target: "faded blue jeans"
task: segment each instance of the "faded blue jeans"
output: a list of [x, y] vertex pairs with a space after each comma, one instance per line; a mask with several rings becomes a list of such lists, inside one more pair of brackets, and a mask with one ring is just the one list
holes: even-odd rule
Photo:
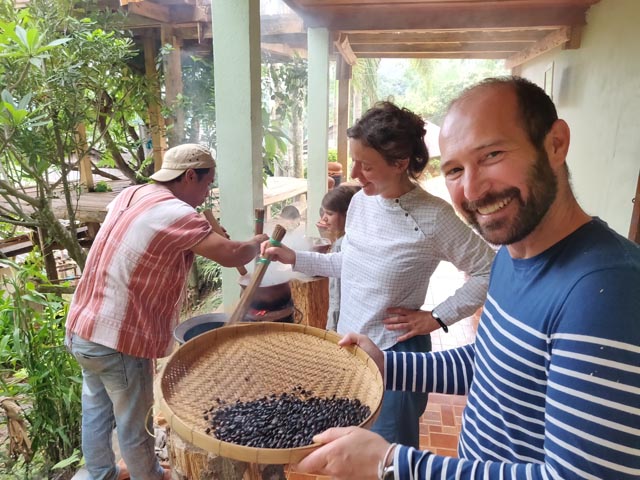
[[153, 360], [130, 356], [109, 348], [83, 339], [74, 334], [69, 341], [69, 349], [82, 368], [83, 377], [82, 400], [82, 447], [87, 469], [93, 480], [115, 480], [118, 475], [112, 444], [112, 434], [115, 426], [121, 454], [128, 467], [132, 480], [159, 480], [163, 478], [163, 471], [155, 455], [154, 437], [148, 432], [153, 432], [152, 408], [153, 402]]
[[[373, 425], [371, 430], [383, 436], [388, 442], [401, 444], [419, 449], [419, 421], [426, 408], [429, 393], [402, 392], [385, 390], [379, 417]], [[431, 335], [419, 335], [397, 344], [387, 350], [401, 352], [427, 352], [431, 350]]]

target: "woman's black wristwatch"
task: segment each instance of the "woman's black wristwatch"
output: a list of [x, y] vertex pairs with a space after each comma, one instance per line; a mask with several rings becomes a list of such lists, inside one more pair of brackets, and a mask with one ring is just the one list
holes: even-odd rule
[[440, 318], [436, 313], [432, 311], [431, 314], [434, 319], [440, 326], [445, 333], [448, 333], [448, 327]]

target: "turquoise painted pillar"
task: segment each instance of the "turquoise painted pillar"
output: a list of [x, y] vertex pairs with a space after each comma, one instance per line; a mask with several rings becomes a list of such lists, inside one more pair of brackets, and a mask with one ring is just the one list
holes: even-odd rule
[[[253, 235], [254, 209], [261, 207], [263, 202], [261, 145], [262, 141], [261, 112], [260, 0], [212, 0], [212, 9], [217, 145], [218, 182], [220, 190], [221, 223], [227, 230], [232, 239], [245, 240]], [[225, 311], [231, 312], [239, 297], [238, 273], [236, 269], [223, 269], [223, 306]]]
[[315, 225], [322, 199], [327, 190], [328, 125], [329, 85], [329, 31], [325, 28], [309, 28], [307, 33], [308, 45], [308, 152], [307, 168], [308, 188], [307, 222], [306, 231], [308, 236], [319, 236]]

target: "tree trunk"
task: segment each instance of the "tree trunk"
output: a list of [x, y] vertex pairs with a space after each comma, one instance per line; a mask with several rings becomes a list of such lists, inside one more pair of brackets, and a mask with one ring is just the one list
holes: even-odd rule
[[37, 213], [38, 222], [40, 227], [47, 230], [48, 239], [53, 240], [66, 250], [71, 258], [76, 262], [81, 270], [83, 270], [86, 262], [86, 253], [80, 244], [76, 236], [72, 235], [55, 217], [53, 213], [51, 204], [47, 201]]
[[44, 262], [46, 274], [50, 282], [54, 282], [58, 280], [58, 278], [55, 260], [51, 246], [51, 242], [45, 229], [41, 227], [38, 227], [37, 232], [38, 241]]

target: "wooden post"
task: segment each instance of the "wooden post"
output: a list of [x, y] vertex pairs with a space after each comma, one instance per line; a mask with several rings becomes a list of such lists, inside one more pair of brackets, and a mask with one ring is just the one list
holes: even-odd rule
[[[86, 138], [86, 126], [82, 123], [77, 125], [77, 138], [78, 154], [80, 158], [79, 163], [80, 183], [86, 187], [86, 190], [90, 192], [94, 190], [92, 167], [90, 157], [88, 153]], [[87, 222], [88, 232], [89, 238], [94, 240], [100, 227], [100, 223], [94, 222]]]
[[296, 309], [300, 311], [302, 316], [302, 324], [322, 329], [326, 329], [329, 300], [328, 277], [315, 277], [306, 279], [295, 279], [291, 281], [291, 286], [293, 302]]
[[165, 89], [167, 106], [171, 109], [171, 115], [166, 121], [173, 126], [169, 131], [169, 145], [172, 147], [181, 144], [184, 140], [184, 126], [185, 116], [183, 107], [177, 101], [178, 95], [183, 93], [181, 55], [182, 39], [178, 38], [169, 26], [163, 25], [161, 31], [163, 44], [170, 43], [172, 47], [172, 51], [167, 56], [165, 60]]
[[165, 129], [164, 122], [161, 112], [161, 94], [159, 86], [158, 77], [155, 66], [155, 60], [157, 53], [154, 37], [149, 34], [144, 36], [143, 42], [144, 48], [145, 74], [153, 93], [153, 98], [148, 106], [149, 120], [149, 126], [151, 131], [154, 166], [154, 171], [158, 171], [161, 168], [163, 155], [166, 149]]
[[350, 101], [349, 97], [350, 87], [350, 80], [352, 76], [352, 66], [345, 62], [342, 56], [339, 56], [337, 60], [339, 67], [337, 70], [338, 90], [338, 106], [337, 110], [338, 114], [337, 129], [337, 158], [342, 167], [343, 175], [342, 181], [346, 181], [349, 175], [347, 162], [348, 154], [348, 141], [346, 131], [349, 126], [349, 113]]
[[79, 158], [79, 163], [80, 183], [86, 187], [87, 191], [92, 191], [94, 186], [90, 157], [87, 150], [86, 133], [86, 126], [82, 123], [77, 125], [77, 134], [76, 138], [77, 142], [77, 150]]

